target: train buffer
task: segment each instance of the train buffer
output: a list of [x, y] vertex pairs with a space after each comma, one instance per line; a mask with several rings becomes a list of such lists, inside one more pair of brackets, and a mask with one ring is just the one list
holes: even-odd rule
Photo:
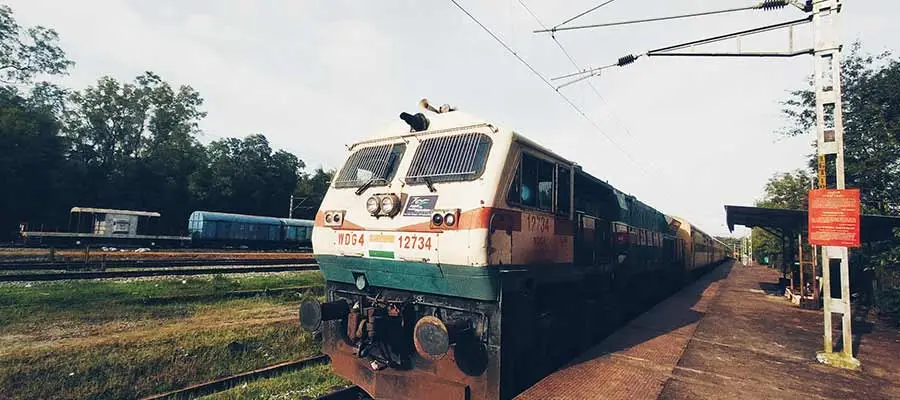
[[900, 332], [880, 322], [858, 320], [854, 327], [854, 354], [863, 364], [860, 370], [850, 371], [819, 364], [814, 357], [822, 345], [823, 313], [797, 307], [775, 290], [780, 273], [765, 267], [726, 263], [632, 321], [559, 371], [545, 378], [518, 396], [516, 400], [549, 399], [883, 399], [900, 399]]

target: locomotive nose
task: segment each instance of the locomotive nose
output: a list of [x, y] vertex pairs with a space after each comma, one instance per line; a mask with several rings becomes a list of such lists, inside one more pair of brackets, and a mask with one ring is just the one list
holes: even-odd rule
[[317, 331], [321, 326], [322, 321], [336, 320], [344, 318], [348, 315], [350, 310], [349, 305], [346, 301], [341, 300], [325, 303], [324, 304], [315, 299], [308, 299], [301, 302], [299, 309], [299, 319], [301, 327], [310, 331]]

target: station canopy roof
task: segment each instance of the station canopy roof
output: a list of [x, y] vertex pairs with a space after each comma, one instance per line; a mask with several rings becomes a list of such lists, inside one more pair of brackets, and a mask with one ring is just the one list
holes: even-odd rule
[[[785, 232], [799, 232], [807, 230], [808, 220], [807, 210], [776, 209], [768, 208], [726, 205], [727, 224], [730, 231], [734, 230], [734, 225], [740, 225], [752, 228], [757, 227], [762, 228], [775, 229]], [[861, 215], [860, 226], [861, 242], [874, 242], [893, 239], [893, 230], [900, 227], [900, 217], [877, 215]]]

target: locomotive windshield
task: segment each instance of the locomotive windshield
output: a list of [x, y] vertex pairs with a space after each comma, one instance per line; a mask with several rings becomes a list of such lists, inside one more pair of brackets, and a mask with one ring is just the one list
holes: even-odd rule
[[421, 142], [416, 151], [406, 178], [407, 183], [413, 184], [420, 183], [458, 181], [475, 179], [482, 173], [492, 143], [488, 136], [480, 133], [466, 133], [458, 135], [426, 139]]
[[385, 186], [395, 174], [406, 147], [404, 143], [395, 143], [359, 149], [351, 155], [335, 181], [335, 187], [340, 188], [359, 187], [365, 184], [372, 186]]

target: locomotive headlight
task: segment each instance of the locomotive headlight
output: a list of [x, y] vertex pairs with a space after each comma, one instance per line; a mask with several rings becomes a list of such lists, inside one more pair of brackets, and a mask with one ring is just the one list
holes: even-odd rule
[[432, 225], [436, 226], [440, 226], [444, 221], [444, 219], [443, 215], [439, 213], [436, 213], [432, 215], [431, 221]]
[[380, 204], [382, 213], [385, 215], [393, 217], [399, 210], [399, 200], [396, 195], [391, 194], [386, 196], [382, 197]]
[[368, 212], [372, 215], [376, 215], [380, 210], [380, 204], [379, 200], [375, 197], [374, 196], [367, 199], [366, 204], [366, 208]]
[[337, 211], [332, 210], [324, 212], [324, 222], [326, 226], [335, 227], [340, 227], [343, 221], [344, 211]]
[[445, 225], [449, 226], [453, 226], [456, 223], [455, 218], [456, 218], [455, 214], [451, 213], [447, 213], [444, 217], [444, 221]]

